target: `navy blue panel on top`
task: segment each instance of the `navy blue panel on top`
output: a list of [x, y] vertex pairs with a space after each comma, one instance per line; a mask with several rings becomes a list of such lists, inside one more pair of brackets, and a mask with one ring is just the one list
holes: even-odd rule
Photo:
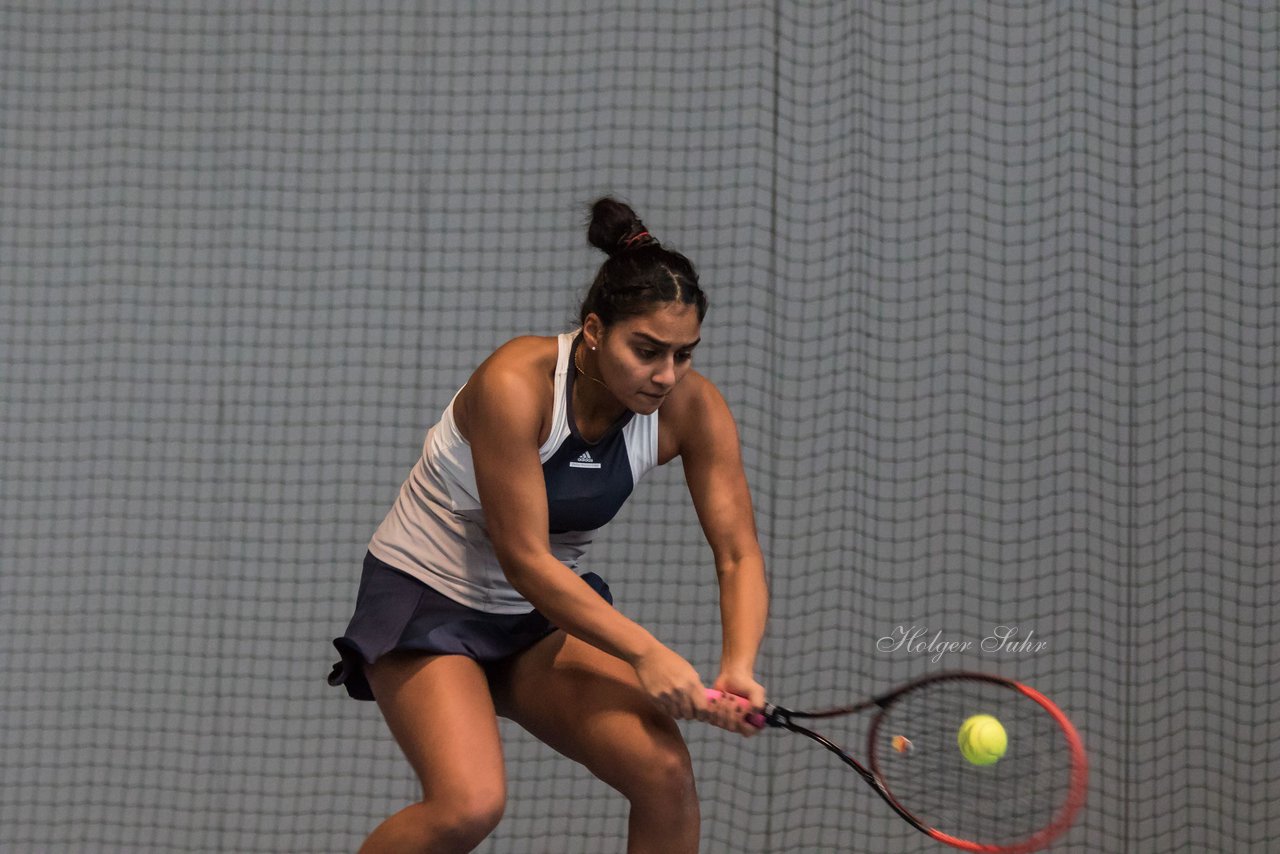
[[580, 335], [572, 344], [569, 355], [570, 363], [565, 390], [566, 417], [569, 434], [553, 455], [542, 466], [546, 484], [549, 516], [549, 531], [554, 534], [572, 531], [590, 531], [601, 527], [613, 518], [633, 490], [634, 482], [623, 430], [635, 413], [627, 411], [606, 430], [605, 434], [595, 443], [587, 443], [578, 431], [572, 408], [573, 390], [576, 375], [574, 355], [581, 340]]
[[598, 443], [589, 444], [572, 432], [552, 457], [542, 466], [546, 483], [550, 532], [587, 531], [601, 527], [613, 518], [630, 494], [634, 486], [632, 472], [623, 433], [619, 429]]

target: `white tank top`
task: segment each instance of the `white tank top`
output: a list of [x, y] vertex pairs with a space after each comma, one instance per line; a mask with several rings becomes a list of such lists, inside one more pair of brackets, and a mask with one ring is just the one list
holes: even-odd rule
[[[452, 418], [455, 395], [436, 424], [427, 433], [422, 454], [402, 486], [394, 505], [374, 534], [368, 548], [378, 559], [419, 579], [437, 591], [466, 606], [489, 613], [512, 614], [528, 612], [534, 607], [511, 586], [498, 562], [487, 532], [476, 485], [471, 450]], [[572, 570], [581, 573], [580, 562], [597, 529], [611, 519], [640, 478], [658, 462], [658, 412], [643, 416], [628, 412], [595, 443], [586, 443], [577, 432], [569, 405], [573, 381], [572, 356], [578, 332], [559, 334], [552, 425], [547, 441], [538, 449], [548, 490], [550, 552]]]

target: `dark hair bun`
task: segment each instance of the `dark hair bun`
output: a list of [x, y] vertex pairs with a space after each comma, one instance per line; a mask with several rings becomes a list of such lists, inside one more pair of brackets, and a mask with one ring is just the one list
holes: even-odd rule
[[589, 242], [609, 256], [602, 264], [580, 307], [578, 320], [584, 326], [589, 316], [595, 314], [607, 328], [624, 319], [645, 314], [662, 305], [676, 303], [694, 306], [700, 323], [706, 314], [707, 300], [698, 283], [698, 276], [691, 262], [682, 254], [662, 246], [650, 233], [630, 206], [611, 197], [602, 197], [592, 204], [588, 236]]
[[592, 203], [591, 218], [588, 230], [588, 241], [611, 257], [633, 249], [656, 244], [657, 240], [650, 235], [643, 223], [631, 207], [610, 197], [603, 197]]

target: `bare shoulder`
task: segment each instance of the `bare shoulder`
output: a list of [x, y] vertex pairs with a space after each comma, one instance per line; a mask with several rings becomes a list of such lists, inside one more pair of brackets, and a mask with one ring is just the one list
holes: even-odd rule
[[690, 370], [670, 394], [659, 411], [659, 461], [664, 464], [675, 457], [695, 453], [720, 441], [727, 440], [736, 444], [736, 427], [726, 400], [712, 381], [695, 370]]
[[479, 365], [458, 395], [454, 405], [454, 420], [463, 436], [469, 438], [478, 420], [489, 420], [496, 411], [503, 413], [504, 417], [541, 425], [549, 420], [551, 396], [549, 389], [554, 387], [554, 377], [558, 353], [558, 339], [553, 336], [521, 336], [504, 343]]
[[678, 385], [672, 390], [660, 411], [666, 416], [682, 420], [697, 416], [710, 406], [727, 406], [721, 393], [711, 380], [696, 370], [690, 369]]
[[536, 336], [528, 335], [514, 338], [499, 346], [477, 369], [476, 374], [484, 370], [496, 368], [505, 371], [514, 371], [518, 373], [533, 373], [546, 372], [548, 376], [553, 376], [558, 354], [558, 338], [554, 336]]

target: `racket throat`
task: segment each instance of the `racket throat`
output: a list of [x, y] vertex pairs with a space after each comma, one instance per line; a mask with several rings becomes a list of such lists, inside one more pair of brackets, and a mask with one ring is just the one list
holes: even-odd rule
[[771, 704], [766, 704], [763, 715], [766, 726], [773, 727], [779, 727], [789, 729], [795, 729], [792, 719], [794, 714], [791, 710]]

